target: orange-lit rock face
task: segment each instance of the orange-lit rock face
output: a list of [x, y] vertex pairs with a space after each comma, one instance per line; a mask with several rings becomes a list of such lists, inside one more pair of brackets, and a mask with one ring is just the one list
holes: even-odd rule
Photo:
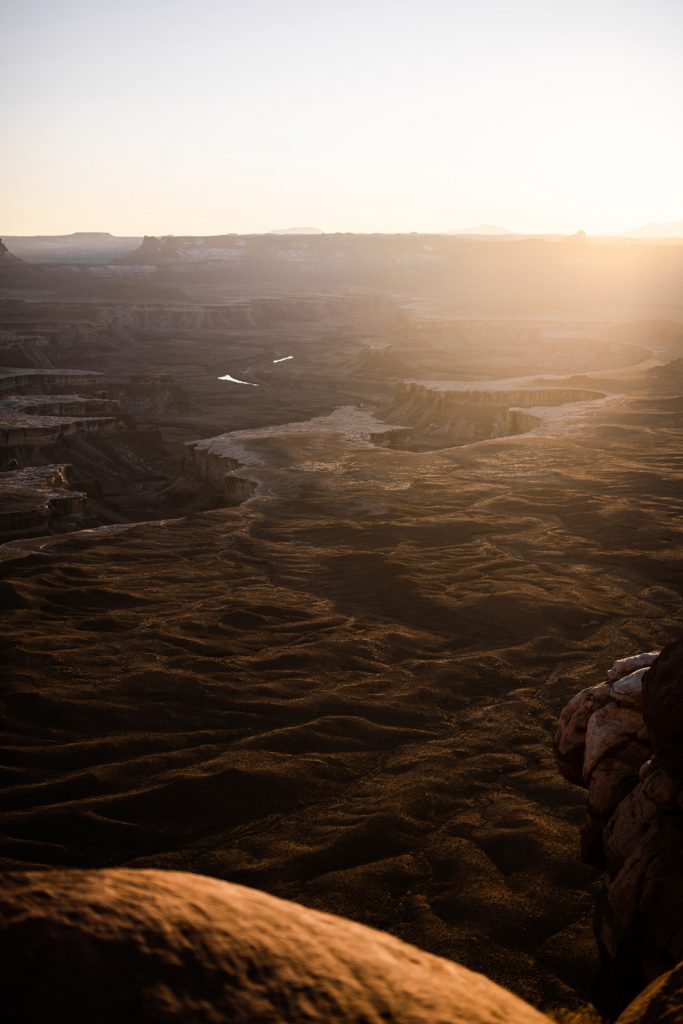
[[0, 921], [0, 949], [3, 965], [0, 1000], [13, 1021], [32, 1022], [56, 1021], [141, 1022], [249, 1022], [265, 1024], [308, 1022], [375, 1024], [390, 1021], [399, 1024], [541, 1024], [548, 1019], [483, 976], [405, 944], [381, 932], [249, 889], [197, 875], [153, 870], [51, 871], [5, 875]]

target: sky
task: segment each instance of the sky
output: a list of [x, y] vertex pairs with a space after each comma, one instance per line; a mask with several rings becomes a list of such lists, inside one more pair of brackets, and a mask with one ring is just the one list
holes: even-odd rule
[[293, 226], [357, 232], [450, 231], [486, 223], [526, 232], [621, 232], [643, 223], [683, 219], [683, 0], [238, 0], [0, 0], [0, 233], [6, 235], [109, 231], [118, 235], [260, 232]]

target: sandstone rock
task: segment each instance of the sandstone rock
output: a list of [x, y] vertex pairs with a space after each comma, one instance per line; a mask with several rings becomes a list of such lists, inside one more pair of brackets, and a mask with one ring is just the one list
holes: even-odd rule
[[54, 870], [8, 874], [4, 879], [0, 911], [0, 1004], [14, 1024], [53, 1022], [116, 1024], [179, 1022], [186, 1024], [315, 1024], [383, 1024], [547, 1024], [549, 1019], [483, 976], [405, 944], [384, 933], [246, 888], [197, 875], [155, 870]]
[[616, 1024], [678, 1024], [683, 1018], [683, 962], [675, 968], [659, 977], [646, 988], [620, 1015]]
[[584, 781], [583, 769], [587, 726], [590, 719], [596, 710], [608, 703], [611, 697], [611, 691], [607, 682], [580, 691], [570, 700], [561, 713], [554, 744], [556, 757], [562, 774], [569, 781], [577, 785], [583, 785]]
[[624, 676], [634, 672], [634, 670], [651, 666], [659, 655], [660, 651], [650, 651], [616, 660], [607, 673], [608, 680], [615, 681]]
[[643, 698], [642, 695], [642, 689], [643, 677], [648, 669], [642, 668], [628, 675], [622, 676], [611, 684], [611, 692], [618, 703], [623, 704], [632, 705], [642, 709]]
[[605, 878], [596, 913], [595, 930], [604, 970], [603, 1009], [619, 1008], [644, 985], [683, 959], [683, 640], [665, 647], [658, 657], [654, 651], [616, 661], [608, 674], [610, 682], [583, 691], [572, 698], [561, 715], [554, 746], [562, 775], [588, 789], [588, 814], [581, 833], [584, 858], [605, 868]]
[[622, 707], [616, 702], [594, 711], [586, 726], [583, 766], [583, 782], [589, 782], [592, 773], [599, 761], [612, 753], [615, 748], [625, 748], [637, 737], [642, 725], [642, 715], [636, 710]]
[[588, 785], [589, 805], [591, 812], [603, 820], [607, 819], [617, 806], [628, 794], [637, 782], [639, 767], [649, 751], [644, 745], [633, 742], [625, 749], [612, 756], [605, 756], [596, 765], [591, 774]]

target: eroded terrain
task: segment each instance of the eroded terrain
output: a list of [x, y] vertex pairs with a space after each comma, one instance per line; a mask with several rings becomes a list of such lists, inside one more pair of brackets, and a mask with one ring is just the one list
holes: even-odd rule
[[[236, 881], [374, 925], [488, 975], [544, 1009], [583, 1005], [597, 965], [591, 926], [595, 872], [579, 864], [576, 835], [583, 800], [555, 769], [550, 741], [561, 706], [619, 653], [655, 648], [675, 634], [680, 625], [683, 335], [677, 323], [547, 318], [465, 320], [425, 313], [387, 295], [243, 298], [220, 306], [184, 302], [89, 305], [86, 327], [68, 302], [59, 308], [62, 326], [46, 343], [22, 342], [16, 319], [30, 311], [10, 298], [2, 317], [12, 316], [11, 363], [97, 371], [139, 429], [157, 430], [169, 467], [164, 487], [212, 497], [186, 515], [160, 494], [152, 522], [141, 522], [133, 504], [104, 529], [25, 539], [1, 546], [5, 608], [6, 717], [3, 864], [182, 868]], [[56, 313], [45, 298], [21, 321], [29, 334]]]

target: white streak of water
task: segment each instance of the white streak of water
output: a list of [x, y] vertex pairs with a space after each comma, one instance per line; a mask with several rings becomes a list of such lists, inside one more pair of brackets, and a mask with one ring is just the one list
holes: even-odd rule
[[221, 376], [218, 379], [246, 385], [251, 386], [260, 386], [252, 382], [248, 382], [240, 380], [228, 374]]

